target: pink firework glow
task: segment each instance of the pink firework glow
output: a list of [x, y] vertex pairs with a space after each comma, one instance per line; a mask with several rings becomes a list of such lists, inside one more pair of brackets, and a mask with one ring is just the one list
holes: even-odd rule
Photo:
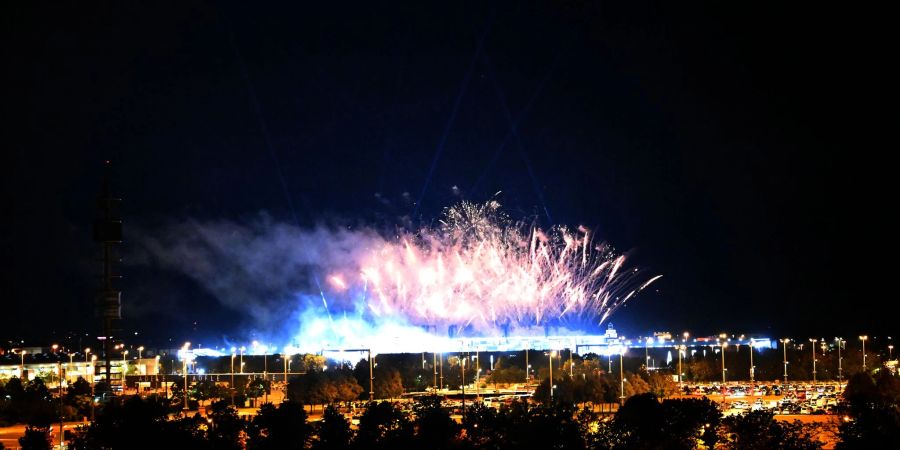
[[661, 276], [642, 278], [638, 270], [624, 268], [625, 256], [614, 252], [607, 244], [596, 241], [590, 230], [580, 226], [576, 231], [557, 226], [546, 231], [511, 220], [503, 214], [498, 203], [493, 201], [482, 204], [463, 203], [447, 209], [438, 226], [423, 229], [415, 233], [403, 233], [394, 240], [384, 241], [364, 254], [357, 262], [359, 271], [334, 273], [327, 276], [330, 297], [354, 297], [354, 303], [361, 302], [363, 313], [373, 322], [400, 322], [437, 331], [453, 330], [470, 335], [498, 335], [505, 332], [551, 326], [582, 328], [589, 323], [595, 326], [603, 323], [610, 315]]

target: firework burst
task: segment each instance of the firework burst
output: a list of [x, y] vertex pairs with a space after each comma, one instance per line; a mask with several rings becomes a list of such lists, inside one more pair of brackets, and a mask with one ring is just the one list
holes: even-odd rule
[[546, 231], [525, 223], [510, 220], [495, 201], [480, 204], [465, 202], [446, 209], [444, 216], [437, 226], [424, 228], [414, 233], [405, 232], [362, 255], [356, 273], [333, 273], [328, 277], [330, 296], [354, 298], [370, 321], [398, 322], [457, 335], [492, 336], [548, 327], [580, 328], [602, 324], [611, 314], [660, 277], [642, 278], [637, 269], [624, 268], [625, 257], [606, 244], [596, 241], [590, 230], [583, 227], [573, 230], [563, 227], [554, 227]]

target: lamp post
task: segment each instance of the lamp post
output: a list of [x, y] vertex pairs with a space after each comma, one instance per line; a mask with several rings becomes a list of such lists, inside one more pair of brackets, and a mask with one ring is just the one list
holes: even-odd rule
[[436, 396], [437, 390], [437, 353], [433, 353], [433, 381], [434, 393]]
[[783, 373], [784, 380], [784, 384], [787, 385], [788, 377], [787, 366], [788, 368], [787, 354], [786, 356], [787, 344], [791, 341], [787, 337], [779, 340], [782, 344], [783, 348], [783, 357], [784, 375]]
[[183, 347], [182, 358], [183, 365], [184, 385], [184, 394], [183, 392], [184, 400], [184, 410], [187, 411], [188, 409], [188, 384], [187, 361], [187, 352], [190, 346], [190, 342], [186, 342]]
[[20, 375], [24, 381], [25, 378], [24, 365], [24, 358], [27, 351], [23, 349], [20, 353]]
[[[91, 366], [90, 364], [91, 372], [90, 382], [91, 388], [91, 420], [93, 423], [95, 417], [94, 410], [95, 381], [95, 363], [97, 359], [97, 355], [92, 355], [91, 358]], [[87, 349], [88, 353], [91, 349]]]
[[526, 371], [526, 378], [525, 380], [526, 384], [529, 380], [530, 370], [529, 360], [528, 362], [529, 353], [528, 349], [526, 346], [525, 353], [525, 364], [526, 368], [525, 373]]
[[722, 341], [721, 344], [721, 349], [722, 371], [722, 382], [724, 386], [727, 382], [726, 379], [725, 356], [725, 351], [728, 345], [728, 341]]
[[647, 337], [644, 343], [645, 351], [645, 367], [648, 371], [650, 367], [649, 361], [650, 362], [648, 347], [651, 340], [651, 338]]
[[811, 338], [808, 340], [813, 344], [811, 345], [813, 357], [812, 360], [812, 368], [813, 384], [817, 383], [816, 382], [816, 344], [819, 340]]
[[142, 358], [142, 352], [144, 349], [144, 347], [143, 346], [139, 346], [137, 349], [139, 353], [138, 360], [141, 360]]
[[836, 336], [835, 341], [837, 342], [838, 358], [838, 377], [839, 383], [842, 379], [842, 359], [841, 352], [844, 341], [842, 338]]
[[57, 360], [58, 376], [58, 386], [59, 408], [59, 416], [60, 420], [59, 425], [59, 448], [62, 449], [63, 447], [63, 422], [62, 407], [63, 403], [62, 384], [62, 366]]
[[867, 335], [861, 335], [863, 336], [859, 336], [859, 338], [862, 343], [862, 368], [865, 373], [866, 370], [866, 361], [865, 342], [867, 341], [868, 337]]
[[440, 375], [440, 390], [443, 390], [444, 386], [443, 381], [443, 367], [442, 363], [443, 361], [443, 352], [441, 352], [440, 355], [439, 363]]
[[158, 353], [155, 357], [154, 374], [156, 389], [158, 392], [159, 383], [160, 361], [160, 356]]
[[239, 358], [241, 374], [245, 373], [244, 372], [244, 367], [243, 354], [245, 350], [245, 346], [241, 346], [239, 350], [240, 350], [240, 358]]
[[234, 361], [236, 355], [233, 347], [230, 362], [230, 368], [231, 374], [230, 372], [231, 378], [230, 385], [231, 397], [231, 401], [232, 407], [234, 404], [235, 390], [234, 385], [235, 381], [234, 376]]
[[367, 349], [368, 354], [369, 376], [370, 385], [369, 396], [369, 401], [372, 402], [374, 401], [374, 376], [373, 367], [374, 365], [372, 356], [371, 349]]
[[624, 390], [624, 375], [623, 362], [624, 348], [620, 348], [620, 353], [619, 351], [620, 359], [620, 406], [624, 404], [625, 399]]
[[887, 346], [889, 351], [889, 360], [892, 360], [892, 352], [893, 346], [892, 344]]
[[682, 358], [682, 353], [686, 351], [686, 347], [683, 343], [682, 345], [678, 346], [678, 375], [679, 387], [683, 389], [683, 381]]
[[571, 348], [569, 351], [570, 355], [570, 359], [569, 363], [570, 367], [570, 378], [574, 378], [574, 368], [573, 355], [573, 351]]
[[748, 342], [748, 346], [750, 357], [750, 380], [751, 384], [755, 382], [755, 367], [753, 359], [753, 344], [752, 339]]
[[549, 352], [549, 391], [550, 405], [553, 401], [553, 377], [552, 364], [552, 360], [557, 354], [556, 350]]
[[460, 352], [460, 360], [461, 376], [462, 384], [461, 388], [462, 392], [462, 412], [463, 420], [465, 420], [465, 384], [466, 386], [465, 379], [465, 363], [467, 358], [462, 358], [462, 354]]
[[74, 365], [73, 361], [74, 355], [74, 353], [69, 353], [68, 355], [70, 360], [69, 364], [66, 367], [66, 380], [68, 384], [69, 377], [69, 373], [71, 369]]

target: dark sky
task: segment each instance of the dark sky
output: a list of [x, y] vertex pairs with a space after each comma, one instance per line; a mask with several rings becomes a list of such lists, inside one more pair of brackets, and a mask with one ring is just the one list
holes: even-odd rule
[[[192, 219], [244, 219], [264, 212], [279, 220], [306, 225], [331, 217], [370, 223], [410, 214], [427, 223], [460, 197], [480, 201], [495, 194], [512, 215], [571, 225], [586, 224], [620, 249], [632, 249], [632, 263], [664, 275], [653, 291], [622, 309], [612, 321], [634, 333], [657, 329], [804, 334], [887, 333], [895, 331], [900, 307], [889, 291], [893, 240], [887, 220], [896, 203], [889, 190], [894, 139], [879, 139], [896, 126], [896, 79], [888, 68], [895, 54], [877, 21], [878, 12], [724, 3], [688, 6], [679, 1], [641, 7], [628, 2], [385, 2], [267, 5], [182, 1], [166, 6], [117, 1], [105, 6], [5, 4], [2, 19], [4, 131], [2, 165], [2, 337], [43, 336], [48, 331], [93, 329], [91, 306], [97, 253], [89, 232], [104, 159], [113, 160], [115, 191], [125, 199], [120, 211], [130, 232], [150, 232], [162, 222]], [[179, 275], [125, 268], [123, 284], [127, 327], [162, 336], [178, 335], [194, 320], [205, 334], [228, 333], [241, 321]]]

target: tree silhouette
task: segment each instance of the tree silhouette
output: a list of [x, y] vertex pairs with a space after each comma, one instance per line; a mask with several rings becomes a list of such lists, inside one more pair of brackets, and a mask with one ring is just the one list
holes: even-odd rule
[[52, 446], [50, 439], [50, 426], [32, 426], [30, 425], [25, 427], [24, 435], [17, 440], [23, 450], [49, 450]]
[[243, 448], [240, 441], [240, 437], [244, 429], [244, 422], [238, 417], [237, 410], [230, 405], [230, 401], [225, 400], [221, 400], [211, 404], [208, 414], [209, 423], [208, 438], [211, 446], [216, 449], [239, 449]]
[[302, 404], [291, 401], [285, 401], [276, 407], [268, 403], [263, 405], [254, 419], [248, 431], [249, 439], [246, 447], [251, 450], [292, 449], [303, 449], [310, 438], [310, 427], [307, 421], [307, 414]]
[[813, 438], [809, 429], [798, 421], [790, 422], [776, 421], [772, 413], [767, 411], [752, 411], [745, 414], [728, 417], [722, 420], [725, 437], [720, 444], [722, 449], [735, 450], [769, 449], [776, 450], [813, 450], [821, 448], [821, 444]]
[[312, 449], [317, 450], [344, 450], [348, 448], [350, 444], [352, 436], [352, 432], [350, 428], [350, 424], [344, 416], [333, 406], [329, 406], [325, 409], [322, 420], [317, 425], [315, 429], [317, 438], [313, 442]]
[[451, 448], [460, 432], [460, 428], [450, 416], [449, 412], [442, 406], [441, 398], [434, 396], [425, 396], [419, 398], [413, 408], [415, 416], [415, 422], [419, 447], [439, 450]]
[[354, 443], [355, 448], [362, 450], [408, 448], [413, 448], [414, 425], [405, 414], [389, 402], [370, 402], [361, 416], [356, 439]]

